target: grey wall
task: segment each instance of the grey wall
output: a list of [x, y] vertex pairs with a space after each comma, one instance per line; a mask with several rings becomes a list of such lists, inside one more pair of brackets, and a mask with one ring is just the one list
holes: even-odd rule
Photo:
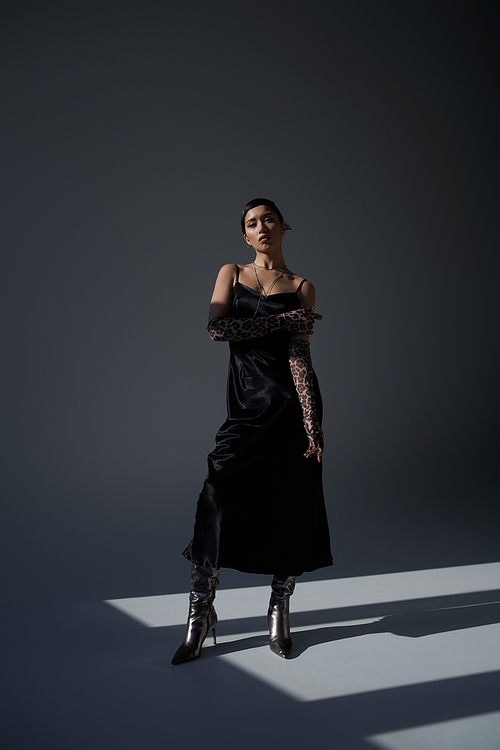
[[[314, 337], [313, 357], [326, 402], [325, 484], [337, 566], [316, 576], [361, 574], [495, 560], [498, 554], [496, 440], [498, 418], [496, 233], [498, 100], [493, 73], [497, 20], [488, 4], [369, 2], [285, 2], [14, 4], [4, 20], [0, 50], [3, 241], [3, 347], [2, 378], [6, 536], [2, 548], [10, 595], [110, 598], [186, 590], [188, 565], [179, 554], [190, 537], [195, 504], [216, 430], [223, 421], [227, 348], [212, 343], [204, 329], [214, 276], [222, 263], [250, 260], [239, 229], [239, 213], [245, 202], [259, 193], [275, 199], [294, 228], [285, 245], [287, 265], [314, 282], [322, 321]], [[227, 572], [226, 582], [251, 583], [253, 578]]]

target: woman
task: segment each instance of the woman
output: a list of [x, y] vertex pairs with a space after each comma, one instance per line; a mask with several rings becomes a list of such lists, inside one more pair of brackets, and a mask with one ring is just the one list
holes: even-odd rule
[[219, 271], [210, 306], [208, 332], [214, 341], [230, 341], [230, 357], [227, 396], [228, 418], [216, 436], [216, 447], [208, 457], [209, 471], [198, 501], [193, 539], [183, 554], [192, 564], [190, 604], [186, 637], [171, 662], [176, 664], [198, 657], [205, 637], [212, 631], [214, 642], [217, 618], [213, 604], [221, 566], [248, 572], [273, 575], [271, 598], [268, 613], [271, 651], [286, 659], [290, 652], [289, 601], [299, 574], [332, 564], [321, 477], [323, 441], [321, 426], [322, 401], [310, 358], [308, 341], [318, 316], [314, 311], [315, 291], [312, 284], [288, 270], [282, 254], [282, 239], [288, 228], [278, 207], [268, 199], [258, 198], [249, 202], [242, 211], [241, 224], [245, 241], [255, 255], [255, 261], [246, 265], [227, 264]]

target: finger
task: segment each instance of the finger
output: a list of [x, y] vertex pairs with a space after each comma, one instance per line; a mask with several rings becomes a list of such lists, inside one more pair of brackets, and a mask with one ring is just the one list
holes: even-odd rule
[[321, 462], [321, 453], [316, 453], [316, 451], [312, 449], [309, 449], [304, 455], [304, 457], [309, 458], [314, 458], [316, 455], [318, 462]]

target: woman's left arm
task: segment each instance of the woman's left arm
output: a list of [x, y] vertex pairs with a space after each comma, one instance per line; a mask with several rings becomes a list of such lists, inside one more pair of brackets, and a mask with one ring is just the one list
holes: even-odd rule
[[[323, 434], [317, 415], [314, 392], [314, 383], [312, 363], [310, 353], [309, 336], [305, 334], [292, 334], [289, 345], [289, 356], [290, 368], [302, 409], [304, 426], [310, 443], [304, 456], [307, 458], [316, 456], [317, 460], [321, 461], [323, 449]], [[300, 307], [314, 307], [315, 301], [315, 290], [312, 284], [306, 281], [302, 285]]]

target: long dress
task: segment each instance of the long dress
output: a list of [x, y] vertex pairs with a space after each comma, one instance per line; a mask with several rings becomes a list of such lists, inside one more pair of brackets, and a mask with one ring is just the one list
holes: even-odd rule
[[[303, 458], [309, 444], [303, 424], [302, 411], [290, 370], [288, 355], [290, 332], [279, 330], [260, 337], [231, 343], [227, 390], [227, 418], [217, 434], [215, 449], [208, 455], [208, 474], [198, 500], [193, 538], [183, 554], [189, 560], [202, 566], [234, 568], [244, 572], [284, 576], [297, 575], [333, 564], [322, 484], [322, 465], [314, 458]], [[252, 318], [258, 306], [257, 315], [271, 315], [297, 309], [300, 303], [297, 292], [272, 294], [260, 299], [259, 293], [237, 281], [233, 288], [231, 317]], [[315, 398], [319, 420], [322, 414], [322, 403], [317, 379], [314, 375]]]

